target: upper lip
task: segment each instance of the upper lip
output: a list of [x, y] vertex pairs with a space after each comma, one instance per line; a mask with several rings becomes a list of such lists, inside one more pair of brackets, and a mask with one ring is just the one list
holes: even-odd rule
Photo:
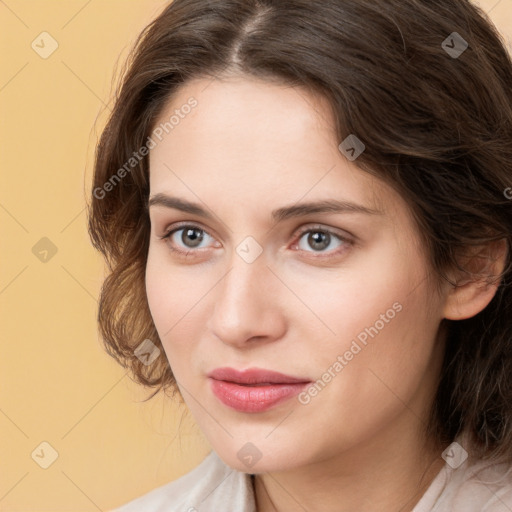
[[263, 383], [276, 384], [284, 384], [303, 383], [310, 382], [310, 380], [298, 377], [294, 377], [270, 370], [258, 368], [251, 368], [244, 370], [238, 370], [228, 367], [214, 369], [207, 376], [213, 379], [242, 384], [259, 384]]

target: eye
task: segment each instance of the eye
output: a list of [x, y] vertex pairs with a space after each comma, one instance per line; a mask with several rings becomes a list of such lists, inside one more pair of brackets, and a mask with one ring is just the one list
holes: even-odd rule
[[[297, 241], [292, 245], [292, 249], [312, 254], [315, 257], [332, 257], [348, 249], [354, 243], [349, 238], [321, 226], [317, 226], [304, 229], [299, 233]], [[181, 256], [191, 256], [195, 253], [201, 254], [203, 249], [222, 246], [216, 239], [205, 230], [197, 225], [189, 224], [183, 224], [170, 230], [164, 235], [158, 238], [168, 240], [169, 249]]]
[[219, 247], [221, 245], [209, 234], [203, 229], [194, 225], [183, 225], [171, 230], [163, 236], [158, 238], [164, 239], [168, 239], [171, 250], [185, 254], [188, 254], [191, 250], [204, 248], [210, 246], [213, 240]]
[[344, 250], [348, 246], [352, 244], [352, 241], [345, 237], [325, 228], [317, 227], [305, 230], [300, 233], [298, 241], [295, 246], [300, 250], [306, 252], [336, 254]]

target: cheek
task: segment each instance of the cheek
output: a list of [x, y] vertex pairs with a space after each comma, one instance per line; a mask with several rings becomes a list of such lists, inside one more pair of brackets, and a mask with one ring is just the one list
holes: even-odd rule
[[148, 256], [145, 279], [148, 302], [155, 324], [159, 332], [166, 332], [182, 317], [190, 310], [193, 304], [198, 301], [201, 295], [203, 280], [196, 270], [190, 270], [194, 267], [179, 267], [171, 264], [163, 248], [154, 248], [150, 245]]
[[[355, 253], [346, 264], [337, 269], [320, 271], [314, 268], [307, 268], [300, 272], [296, 269], [283, 269], [281, 273], [285, 282], [293, 284], [293, 290], [304, 304], [295, 301], [295, 321], [303, 327], [306, 317], [315, 326], [327, 345], [322, 346], [332, 348], [328, 351], [348, 349], [352, 340], [360, 335], [359, 339], [364, 342], [365, 336], [369, 337], [367, 330], [374, 326], [380, 333], [386, 331], [400, 323], [404, 316], [401, 304], [408, 301], [416, 284], [421, 283], [424, 269], [422, 261], [405, 258], [393, 243], [385, 247], [382, 243], [381, 250]], [[312, 314], [306, 311], [305, 304]]]
[[157, 331], [169, 361], [170, 352], [170, 345], [169, 340], [172, 339], [175, 333], [179, 328], [178, 319], [182, 317], [185, 313], [186, 294], [190, 290], [183, 283], [179, 272], [173, 272], [169, 265], [166, 265], [161, 255], [154, 251], [150, 247], [149, 251], [145, 277], [147, 298], [150, 311]]
[[308, 347], [310, 354], [302, 354], [313, 362], [318, 376], [340, 375], [332, 388], [348, 392], [341, 395], [356, 397], [366, 403], [372, 403], [389, 395], [384, 382], [397, 392], [407, 395], [425, 375], [433, 352], [436, 334], [440, 319], [436, 317], [436, 304], [425, 280], [427, 268], [426, 263], [419, 255], [398, 251], [395, 246], [371, 256], [361, 258], [348, 272], [333, 274], [333, 279], [317, 281], [316, 286], [312, 286], [311, 280], [304, 276], [302, 284], [309, 306], [329, 329], [323, 329], [321, 338], [315, 347]]
[[165, 312], [173, 309], [173, 295], [167, 293], [170, 276], [165, 270], [164, 266], [150, 246], [148, 254], [145, 277], [146, 293], [151, 314], [156, 327], [160, 334], [163, 327], [163, 320], [166, 316]]
[[174, 370], [179, 371], [182, 361], [190, 358], [192, 353], [190, 349], [196, 340], [200, 340], [202, 335], [200, 329], [204, 325], [202, 309], [206, 303], [205, 298], [215, 281], [205, 268], [203, 276], [197, 267], [179, 267], [170, 265], [165, 255], [150, 247], [147, 263], [145, 279], [148, 304], [155, 326], [169, 361]]
[[330, 402], [339, 404], [339, 415], [352, 418], [356, 425], [371, 427], [380, 424], [403, 408], [403, 403], [412, 403], [434, 386], [440, 353], [435, 342], [439, 320], [430, 312], [428, 305], [430, 294], [426, 286], [419, 286], [412, 294], [409, 286], [394, 287], [393, 293], [382, 292], [376, 295], [370, 306], [361, 307], [353, 306], [338, 317], [337, 327], [341, 334], [326, 347], [319, 368], [319, 376], [322, 381], [331, 379], [328, 370], [335, 375], [326, 388], [324, 404]]

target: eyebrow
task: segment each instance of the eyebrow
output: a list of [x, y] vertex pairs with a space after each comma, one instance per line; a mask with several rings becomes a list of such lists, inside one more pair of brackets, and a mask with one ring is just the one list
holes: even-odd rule
[[[383, 215], [382, 211], [351, 202], [331, 199], [311, 202], [300, 203], [280, 208], [272, 211], [271, 215], [272, 221], [279, 222], [296, 217], [305, 216], [309, 214], [328, 213], [359, 213], [371, 215]], [[162, 193], [158, 193], [150, 198], [148, 202], [148, 209], [153, 206], [158, 206], [175, 209], [202, 217], [208, 219], [213, 220], [214, 216], [200, 205], [176, 197], [172, 197]]]

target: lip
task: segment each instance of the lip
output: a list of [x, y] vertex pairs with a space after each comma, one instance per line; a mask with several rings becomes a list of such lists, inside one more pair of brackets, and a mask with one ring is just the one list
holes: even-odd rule
[[251, 368], [243, 371], [239, 371], [232, 368], [225, 367], [216, 369], [208, 374], [212, 391], [215, 395], [224, 405], [241, 412], [263, 412], [300, 393], [311, 381], [307, 379], [291, 376], [269, 370], [257, 368]]

